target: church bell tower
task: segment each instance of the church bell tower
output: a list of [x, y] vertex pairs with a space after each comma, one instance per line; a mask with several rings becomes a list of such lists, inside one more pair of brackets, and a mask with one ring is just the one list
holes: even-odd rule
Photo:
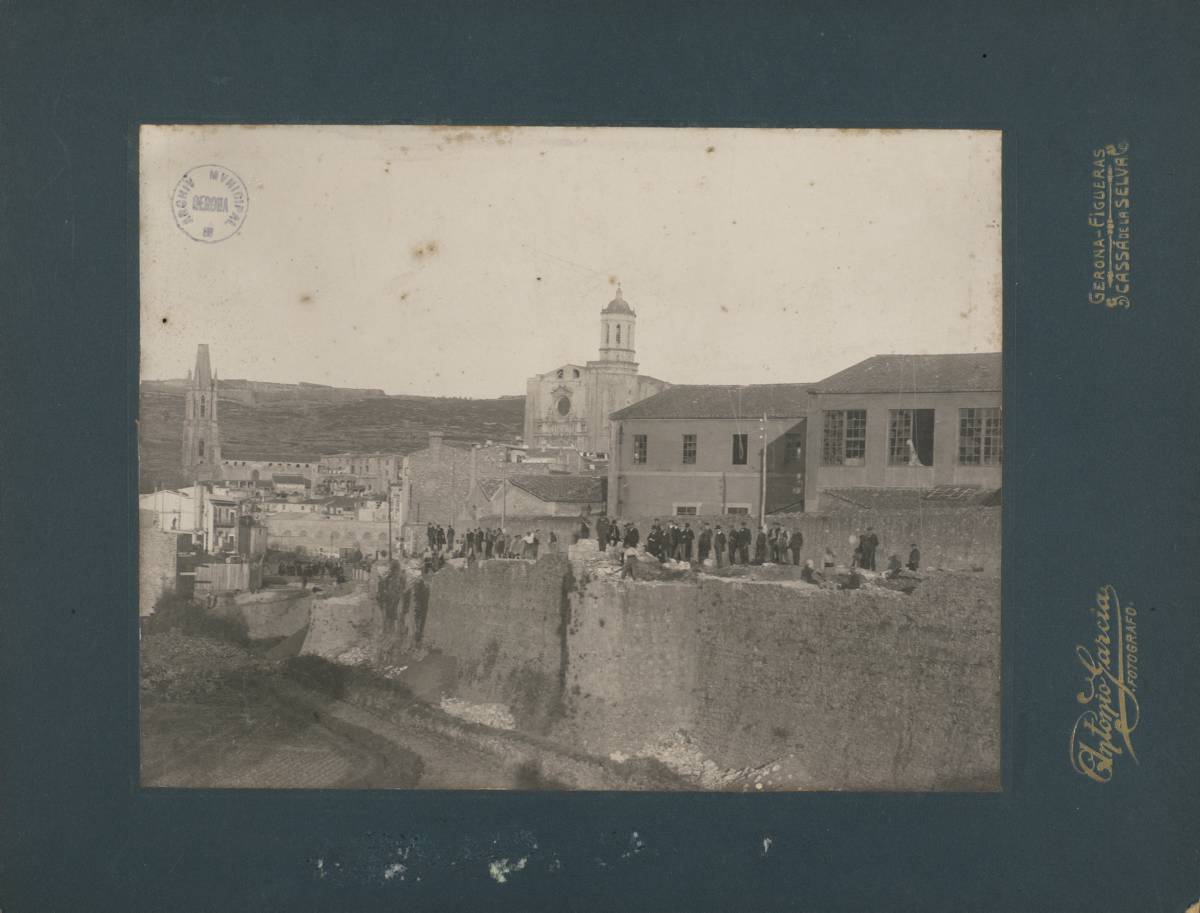
[[636, 359], [634, 335], [636, 322], [636, 313], [623, 298], [621, 287], [618, 285], [615, 298], [601, 312], [601, 341], [599, 354], [601, 362], [628, 364], [636, 370]]
[[207, 344], [199, 344], [197, 352], [195, 370], [189, 372], [189, 387], [186, 395], [183, 434], [183, 470], [188, 481], [211, 481], [219, 478], [220, 450], [218, 414], [217, 377], [211, 369]]

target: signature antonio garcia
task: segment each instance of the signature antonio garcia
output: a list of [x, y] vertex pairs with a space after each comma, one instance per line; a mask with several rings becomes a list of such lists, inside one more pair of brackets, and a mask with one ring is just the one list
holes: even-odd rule
[[1084, 686], [1075, 699], [1087, 708], [1076, 719], [1071, 735], [1070, 755], [1073, 769], [1097, 782], [1109, 782], [1113, 775], [1115, 758], [1126, 754], [1137, 764], [1137, 759], [1132, 743], [1132, 734], [1137, 727], [1140, 713], [1136, 695], [1138, 674], [1137, 611], [1132, 603], [1122, 606], [1116, 590], [1110, 585], [1104, 585], [1097, 591], [1094, 604], [1088, 608], [1093, 616], [1095, 631], [1091, 644], [1076, 646], [1076, 655], [1085, 672]]

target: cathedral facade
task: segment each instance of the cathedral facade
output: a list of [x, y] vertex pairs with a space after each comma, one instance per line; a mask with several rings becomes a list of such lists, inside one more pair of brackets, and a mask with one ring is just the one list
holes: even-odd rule
[[536, 449], [571, 449], [587, 454], [606, 455], [609, 448], [609, 414], [669, 388], [670, 383], [639, 373], [635, 350], [636, 313], [624, 299], [619, 285], [615, 296], [601, 312], [599, 359], [580, 364], [567, 364], [528, 379], [524, 420], [524, 438], [526, 446]]

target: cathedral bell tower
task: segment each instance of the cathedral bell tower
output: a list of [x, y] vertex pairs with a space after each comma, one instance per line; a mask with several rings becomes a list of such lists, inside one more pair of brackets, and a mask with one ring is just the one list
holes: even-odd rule
[[186, 395], [183, 434], [183, 471], [188, 481], [211, 481], [219, 478], [220, 452], [218, 413], [217, 378], [211, 369], [207, 344], [199, 344], [197, 352], [195, 370], [189, 372], [189, 387]]
[[621, 287], [618, 285], [615, 298], [601, 312], [601, 341], [599, 354], [601, 362], [628, 364], [636, 370], [636, 360], [634, 336], [636, 321], [636, 313], [623, 298]]

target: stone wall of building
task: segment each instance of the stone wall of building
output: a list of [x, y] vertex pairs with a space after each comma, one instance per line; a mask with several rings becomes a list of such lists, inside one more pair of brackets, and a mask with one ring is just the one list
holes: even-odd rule
[[466, 503], [471, 485], [470, 450], [443, 443], [441, 435], [431, 435], [431, 443], [429, 447], [405, 456], [402, 469], [403, 489], [402, 496], [404, 526], [410, 530], [431, 523], [444, 526], [452, 524]]
[[[810, 511], [825, 509], [820, 493], [826, 489], [862, 487], [924, 488], [942, 485], [976, 486], [999, 489], [1002, 485], [1002, 467], [999, 463], [992, 465], [964, 465], [959, 460], [959, 410], [966, 408], [1001, 408], [1002, 393], [994, 392], [955, 393], [824, 394], [814, 397], [811, 420], [807, 429], [806, 460], [806, 509]], [[890, 411], [895, 409], [932, 409], [935, 413], [933, 466], [890, 465], [888, 460]], [[823, 463], [823, 411], [844, 409], [864, 410], [866, 414], [865, 453], [858, 465], [827, 465]]]
[[139, 510], [139, 615], [143, 617], [153, 613], [155, 604], [162, 594], [174, 588], [176, 576], [177, 548], [178, 534], [163, 530], [157, 526], [155, 511]]
[[301, 461], [281, 461], [225, 459], [219, 463], [219, 479], [232, 482], [271, 481], [275, 475], [285, 475], [302, 476], [315, 483], [318, 476], [319, 465], [315, 462]]
[[389, 525], [386, 520], [361, 520], [353, 517], [329, 516], [305, 512], [281, 511], [265, 515], [268, 548], [282, 550], [297, 550], [334, 555], [340, 554], [340, 548], [358, 549], [366, 555], [373, 555], [387, 551]]

